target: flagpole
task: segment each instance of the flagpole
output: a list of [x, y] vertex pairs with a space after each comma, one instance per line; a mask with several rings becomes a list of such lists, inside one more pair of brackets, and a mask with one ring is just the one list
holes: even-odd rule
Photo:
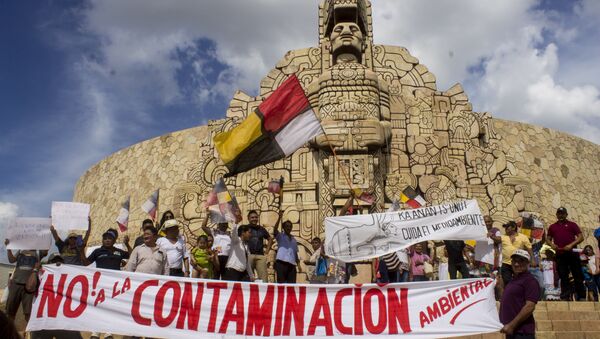
[[156, 223], [156, 220], [160, 219], [159, 218], [160, 213], [159, 212], [160, 191], [160, 188], [157, 188], [157, 196], [156, 207], [155, 218], [154, 222]]

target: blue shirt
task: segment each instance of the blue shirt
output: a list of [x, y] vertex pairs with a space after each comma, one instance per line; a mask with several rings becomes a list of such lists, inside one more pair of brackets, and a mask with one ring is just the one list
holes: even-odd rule
[[291, 264], [296, 265], [298, 257], [297, 255], [298, 249], [297, 243], [295, 237], [286, 235], [284, 232], [280, 232], [275, 237], [277, 241], [278, 245], [276, 260], [280, 260]]
[[251, 234], [250, 240], [248, 242], [248, 247], [250, 254], [259, 255], [264, 255], [264, 240], [270, 239], [270, 235], [266, 229], [262, 226], [258, 225], [254, 225], [248, 224], [250, 228]]

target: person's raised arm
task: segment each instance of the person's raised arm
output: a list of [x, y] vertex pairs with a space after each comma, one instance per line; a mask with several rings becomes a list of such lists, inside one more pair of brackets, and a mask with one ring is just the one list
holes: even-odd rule
[[241, 239], [239, 238], [238, 231], [239, 226], [238, 224], [234, 224], [231, 230], [230, 235], [232, 245], [237, 243], [241, 242]]
[[82, 244], [82, 248], [83, 247], [87, 246], [87, 242], [88, 242], [91, 231], [92, 224], [91, 219], [92, 218], [88, 216], [88, 227], [86, 232], [83, 238]]
[[[9, 263], [13, 263], [17, 261], [17, 259], [13, 254], [11, 249], [7, 249], [7, 255]], [[6, 246], [10, 243], [9, 239], [5, 239], [5, 246]]]
[[54, 226], [55, 225], [51, 225], [50, 228], [51, 233], [56, 243], [62, 243], [62, 240], [58, 234]]
[[130, 244], [130, 239], [128, 234], [127, 233], [124, 237], [124, 243], [127, 249], [128, 254], [131, 254], [133, 250], [133, 249]]
[[208, 220], [210, 216], [210, 214], [208, 206], [205, 209], [206, 214], [202, 224], [201, 227], [205, 234], [207, 235], [211, 235], [215, 236], [212, 234], [212, 230], [207, 226], [208, 224]]
[[[80, 259], [84, 266], [87, 266], [91, 264], [91, 260], [88, 259], [85, 254], [86, 252], [87, 247], [88, 246], [84, 245], [81, 250], [80, 252], [79, 250]], [[92, 255], [91, 253], [90, 258]]]
[[348, 210], [349, 210], [353, 203], [354, 198], [355, 194], [353, 190], [350, 190], [350, 196], [340, 211], [339, 215], [342, 216], [346, 215]]
[[280, 209], [279, 209], [277, 222], [275, 224], [273, 227], [273, 234], [274, 238], [275, 236], [276, 238], [279, 233], [279, 229], [278, 228], [282, 217], [283, 211]]

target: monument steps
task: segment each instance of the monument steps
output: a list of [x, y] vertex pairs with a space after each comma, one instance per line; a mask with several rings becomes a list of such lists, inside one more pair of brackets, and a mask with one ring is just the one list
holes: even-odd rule
[[[537, 304], [534, 314], [536, 322], [536, 338], [541, 339], [553, 339], [566, 338], [573, 339], [577, 338], [588, 339], [600, 339], [600, 302], [584, 302], [542, 301]], [[500, 333], [490, 333], [486, 334], [475, 335], [459, 337], [463, 339], [497, 339], [504, 338], [504, 335]]]

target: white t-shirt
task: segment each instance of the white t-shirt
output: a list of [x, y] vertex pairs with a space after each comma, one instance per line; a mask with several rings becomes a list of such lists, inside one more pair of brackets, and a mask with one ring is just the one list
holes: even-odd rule
[[588, 266], [590, 270], [591, 275], [595, 275], [596, 273], [596, 259], [595, 255], [591, 256], [588, 256]]
[[170, 268], [175, 268], [183, 269], [183, 258], [189, 258], [189, 256], [184, 239], [180, 236], [177, 242], [173, 243], [165, 237], [159, 238], [156, 242], [160, 248], [166, 252]]
[[229, 256], [229, 254], [231, 250], [231, 238], [229, 235], [223, 234], [216, 234], [213, 236], [214, 240], [212, 249], [218, 251], [218, 255], [221, 256]]

